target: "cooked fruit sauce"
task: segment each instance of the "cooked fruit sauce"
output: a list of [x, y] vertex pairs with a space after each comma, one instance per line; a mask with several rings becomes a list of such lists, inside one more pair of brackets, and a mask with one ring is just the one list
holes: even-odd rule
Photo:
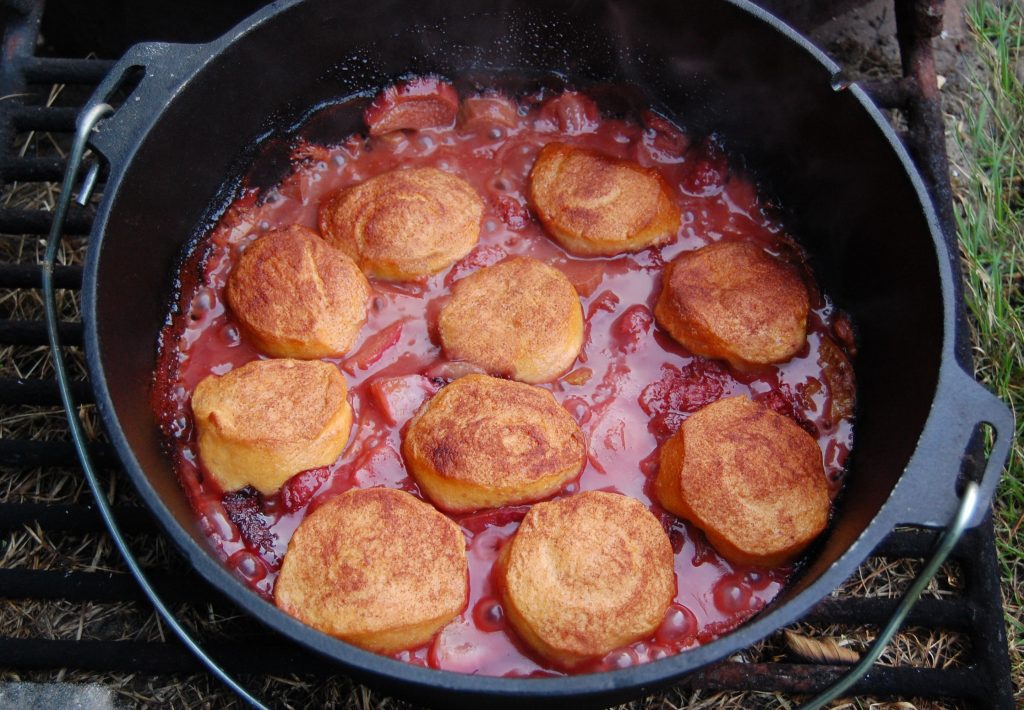
[[[561, 269], [580, 293], [586, 324], [584, 347], [572, 369], [545, 387], [576, 417], [590, 444], [585, 470], [560, 496], [586, 490], [617, 491], [645, 502], [664, 525], [674, 547], [678, 594], [656, 634], [575, 671], [588, 672], [631, 666], [706, 643], [736, 627], [772, 600], [792, 573], [791, 566], [770, 570], [731, 565], [711, 548], [700, 531], [663, 510], [651, 497], [659, 446], [691, 412], [722, 397], [743, 393], [790, 417], [817, 438], [834, 498], [852, 442], [853, 380], [846, 351], [853, 348], [849, 322], [818, 292], [799, 248], [762, 202], [752, 181], [732, 167], [712, 137], [696, 143], [662, 117], [648, 112], [634, 122], [604, 117], [584, 94], [538, 92], [511, 102], [496, 96], [466, 106], [455, 126], [394, 131], [369, 138], [357, 134], [335, 148], [301, 143], [293, 153], [294, 172], [267, 194], [245, 188], [196, 251], [192, 261], [202, 269], [199, 283], [183, 288], [179, 310], [165, 330], [153, 404], [174, 453], [180, 479], [214, 548], [246, 583], [269, 600], [292, 533], [308, 510], [353, 487], [391, 486], [421, 495], [399, 456], [402, 430], [421, 403], [446, 383], [477, 368], [444, 359], [436, 334], [436, 318], [455, 280], [513, 254], [534, 256]], [[478, 245], [466, 258], [427, 280], [403, 283], [374, 282], [368, 320], [350, 354], [334, 361], [347, 378], [355, 420], [348, 447], [334, 465], [297, 474], [276, 495], [266, 498], [249, 489], [226, 496], [203, 471], [198, 455], [189, 397], [199, 381], [263, 356], [242, 338], [222, 295], [233, 257], [264, 232], [297, 223], [316, 229], [319, 203], [329, 192], [398, 167], [431, 166], [456, 173], [472, 183], [486, 203]], [[654, 325], [652, 313], [663, 266], [680, 253], [720, 240], [749, 240], [802, 267], [813, 303], [806, 346], [789, 362], [741, 374], [724, 363], [692, 356]], [[540, 148], [553, 140], [585, 146], [657, 168], [673, 188], [684, 218], [673, 243], [614, 258], [575, 259], [550, 240], [531, 214], [526, 201], [528, 173]], [[406, 662], [460, 672], [520, 676], [560, 674], [528, 651], [507, 627], [490, 575], [499, 548], [514, 533], [528, 505], [456, 516], [468, 544], [470, 595], [465, 611], [426, 646], [396, 654]]]

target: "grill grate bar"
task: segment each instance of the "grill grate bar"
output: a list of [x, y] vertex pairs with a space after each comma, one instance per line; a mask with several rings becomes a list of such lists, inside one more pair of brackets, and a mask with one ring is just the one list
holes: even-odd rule
[[[825, 626], [835, 624], [850, 626], [871, 625], [880, 626], [887, 622], [895, 610], [900, 600], [886, 597], [845, 597], [827, 599], [815, 606], [802, 620], [808, 624]], [[924, 598], [918, 601], [907, 618], [907, 624], [947, 630], [968, 631], [972, 629], [971, 606], [969, 600], [962, 598]]]
[[[32, 669], [53, 669], [65, 667], [72, 658], [76, 669], [102, 672], [119, 671], [129, 668], [136, 672], [160, 674], [194, 673], [203, 670], [192, 654], [177, 642], [70, 640], [28, 639], [0, 637], [0, 658], [19, 658], [19, 668]], [[235, 672], [257, 674], [308, 673], [334, 674], [338, 669], [323, 659], [302, 651], [298, 647], [269, 641], [264, 636], [255, 643], [251, 641], [234, 642], [214, 641], [204, 643], [204, 647], [225, 666]]]
[[20, 59], [19, 67], [26, 81], [31, 83], [54, 84], [98, 84], [114, 65], [114, 61], [102, 59], [84, 59], [37, 57], [33, 56]]
[[[928, 556], [937, 541], [938, 535], [937, 531], [924, 529], [911, 529], [899, 530], [885, 538], [873, 552], [872, 555], [894, 559], [903, 559], [907, 558], [922, 559]], [[957, 557], [958, 546], [952, 553], [953, 558]]]
[[[727, 662], [690, 676], [682, 685], [691, 687], [718, 690], [761, 691], [769, 687], [780, 692], [792, 694], [810, 694], [819, 692], [832, 685], [847, 671], [847, 667], [780, 663], [743, 663]], [[940, 669], [898, 666], [900, 667], [877, 666], [854, 686], [851, 695], [866, 695], [890, 697], [959, 698], [979, 700], [978, 694], [983, 690], [977, 686], [977, 671], [973, 666]]]
[[[55, 380], [4, 378], [0, 378], [0, 401], [6, 404], [25, 405], [51, 405], [55, 406], [61, 404], [58, 388]], [[94, 395], [87, 381], [73, 381], [72, 386], [72, 393], [77, 404], [90, 404], [94, 402]], [[3, 519], [0, 514], [0, 526]]]
[[[4, 596], [9, 599], [35, 599], [104, 602], [145, 601], [145, 597], [132, 577], [122, 573], [98, 572], [64, 572], [57, 570], [39, 570], [16, 569], [12, 570], [0, 570], [0, 588], [4, 589]], [[205, 605], [210, 602], [210, 594], [200, 583], [200, 578], [193, 574], [171, 574], [149, 570], [148, 578], [164, 600], [169, 602]]]
[[10, 111], [10, 117], [15, 128], [19, 130], [33, 130], [74, 133], [79, 107], [22, 106], [18, 106]]
[[[68, 658], [74, 657], [76, 668], [101, 672], [114, 671], [128, 667], [140, 672], [159, 674], [191, 673], [202, 669], [193, 656], [176, 642], [114, 641], [85, 641], [0, 638], [0, 655], [17, 655], [21, 667], [32, 669], [48, 669], [65, 667]], [[810, 694], [821, 690], [835, 682], [847, 669], [843, 667], [782, 663], [742, 663], [729, 661], [698, 672], [683, 681], [680, 687], [733, 691], [763, 691], [766, 686], [788, 694]], [[972, 687], [978, 671], [972, 666], [942, 669], [878, 666], [855, 687], [855, 693], [888, 696], [912, 696], [928, 698], [952, 697], [977, 700], [976, 691], [964, 690]], [[203, 646], [231, 672], [245, 674], [331, 674], [337, 671], [328, 661], [290, 645], [278, 644], [260, 638], [259, 643], [211, 641]]]
[[[35, 264], [0, 264], [0, 288], [41, 288], [42, 266]], [[72, 289], [77, 290], [81, 288], [83, 271], [82, 266], [57, 266], [53, 271], [54, 285], [58, 288]]]
[[[52, 219], [52, 215], [49, 211], [6, 208], [0, 210], [0, 233], [13, 235], [20, 234], [35, 234], [44, 235], [48, 234]], [[71, 207], [68, 212], [64, 228], [64, 234], [73, 236], [88, 235], [91, 229], [93, 217], [93, 213], [86, 209]]]
[[61, 158], [41, 157], [19, 157], [5, 161], [0, 169], [0, 173], [5, 181], [10, 181], [14, 180], [32, 182], [58, 181], [62, 178], [64, 169], [64, 162]]
[[973, 652], [978, 670], [978, 677], [974, 683], [985, 692], [978, 700], [984, 707], [1013, 708], [1015, 704], [1006, 630], [1003, 614], [1000, 569], [996, 554], [996, 540], [990, 512], [982, 525], [966, 533], [959, 548], [972, 550], [971, 560], [965, 560], [966, 594], [971, 603], [970, 610]]
[[[78, 468], [78, 459], [73, 444], [69, 441], [43, 441], [19, 439], [0, 439], [0, 468], [20, 468], [27, 469], [45, 467]], [[89, 452], [96, 459], [96, 463], [104, 468], [116, 467], [116, 455], [112, 447], [107, 444], [95, 443], [89, 446]]]
[[[106, 532], [98, 513], [92, 504], [47, 505], [28, 503], [0, 503], [0, 530], [14, 530], [29, 526], [38, 525], [49, 531], [74, 534], [101, 532]], [[123, 506], [114, 508], [115, 516], [126, 533], [150, 533], [158, 531], [152, 517], [144, 508]]]
[[[38, 321], [27, 321], [4, 319], [0, 319], [0, 344], [19, 345], [48, 345], [48, 342], [45, 323]], [[83, 330], [81, 322], [61, 322], [57, 328], [61, 339], [65, 345], [81, 345], [83, 341]]]

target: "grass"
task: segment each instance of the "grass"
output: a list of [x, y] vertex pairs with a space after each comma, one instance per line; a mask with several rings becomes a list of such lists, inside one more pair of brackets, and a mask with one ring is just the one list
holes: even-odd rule
[[957, 221], [965, 273], [966, 297], [974, 330], [976, 375], [1015, 410], [1017, 429], [1009, 464], [998, 491], [995, 506], [998, 554], [1003, 576], [1004, 604], [1014, 675], [1018, 688], [1018, 702], [1024, 703], [1024, 658], [1024, 545], [1020, 536], [1024, 520], [1024, 7], [1013, 0], [998, 2], [979, 0], [966, 7], [967, 19], [978, 46], [978, 66], [970, 79], [974, 105], [964, 106], [955, 136], [964, 159], [957, 167]]

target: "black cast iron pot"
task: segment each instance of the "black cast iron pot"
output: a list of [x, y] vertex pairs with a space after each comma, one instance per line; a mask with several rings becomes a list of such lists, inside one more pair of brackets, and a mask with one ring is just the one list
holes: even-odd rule
[[[104, 102], [129, 76], [145, 74], [116, 114], [101, 123], [91, 143], [110, 162], [110, 177], [92, 234], [84, 286], [87, 356], [100, 413], [127, 472], [160, 522], [202, 576], [267, 626], [340, 662], [354, 677], [419, 702], [539, 699], [607, 704], [651, 690], [748, 645], [796, 619], [841, 583], [896, 524], [944, 526], [958, 505], [956, 486], [965, 450], [979, 423], [990, 423], [997, 436], [981, 482], [988, 501], [1009, 447], [1013, 423], [1006, 408], [962, 370], [953, 357], [957, 310], [951, 259], [919, 177], [890, 127], [859, 87], [838, 81], [838, 66], [782, 24], [744, 1], [667, 0], [643, 3], [616, 1], [355, 2], [350, 0], [276, 1], [216, 42], [204, 45], [141, 44], [128, 52], [99, 89], [92, 103]], [[172, 298], [179, 259], [200, 228], [216, 216], [255, 143], [297, 125], [309, 108], [379, 87], [405, 73], [488, 76], [508, 70], [523, 77], [556, 71], [580, 86], [596, 82], [639, 87], [649, 102], [662, 107], [696, 135], [714, 130], [789, 210], [788, 225], [809, 251], [820, 284], [858, 325], [856, 444], [846, 485], [830, 528], [797, 580], [760, 616], [714, 643], [653, 663], [615, 672], [547, 679], [477, 677], [420, 668], [369, 653], [320, 634], [281, 612], [245, 587], [212, 554], [162, 447], [148, 399], [158, 336]], [[357, 111], [329, 113], [334, 130], [359, 128]]]

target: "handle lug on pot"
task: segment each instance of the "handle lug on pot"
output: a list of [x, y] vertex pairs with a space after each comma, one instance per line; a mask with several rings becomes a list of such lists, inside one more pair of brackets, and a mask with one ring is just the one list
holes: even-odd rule
[[99, 123], [90, 137], [90, 144], [109, 161], [113, 169], [124, 166], [161, 110], [184, 86], [199, 67], [202, 45], [158, 43], [134, 44], [106, 75], [83, 110], [83, 114], [101, 104], [114, 102], [118, 91], [137, 82], [116, 112]]
[[[958, 366], [952, 358], [947, 358], [940, 371], [939, 384], [931, 414], [906, 471], [900, 479], [884, 509], [893, 525], [913, 525], [937, 528], [946, 526], [956, 513], [960, 503], [958, 492], [964, 477], [978, 482], [981, 504], [976, 507], [967, 524], [969, 528], [978, 525], [985, 516], [1007, 458], [1014, 430], [1014, 419], [1008, 407]], [[992, 442], [987, 459], [984, 453], [984, 424], [992, 431]], [[952, 480], [947, 473], [953, 466], [960, 472], [960, 478]]]

